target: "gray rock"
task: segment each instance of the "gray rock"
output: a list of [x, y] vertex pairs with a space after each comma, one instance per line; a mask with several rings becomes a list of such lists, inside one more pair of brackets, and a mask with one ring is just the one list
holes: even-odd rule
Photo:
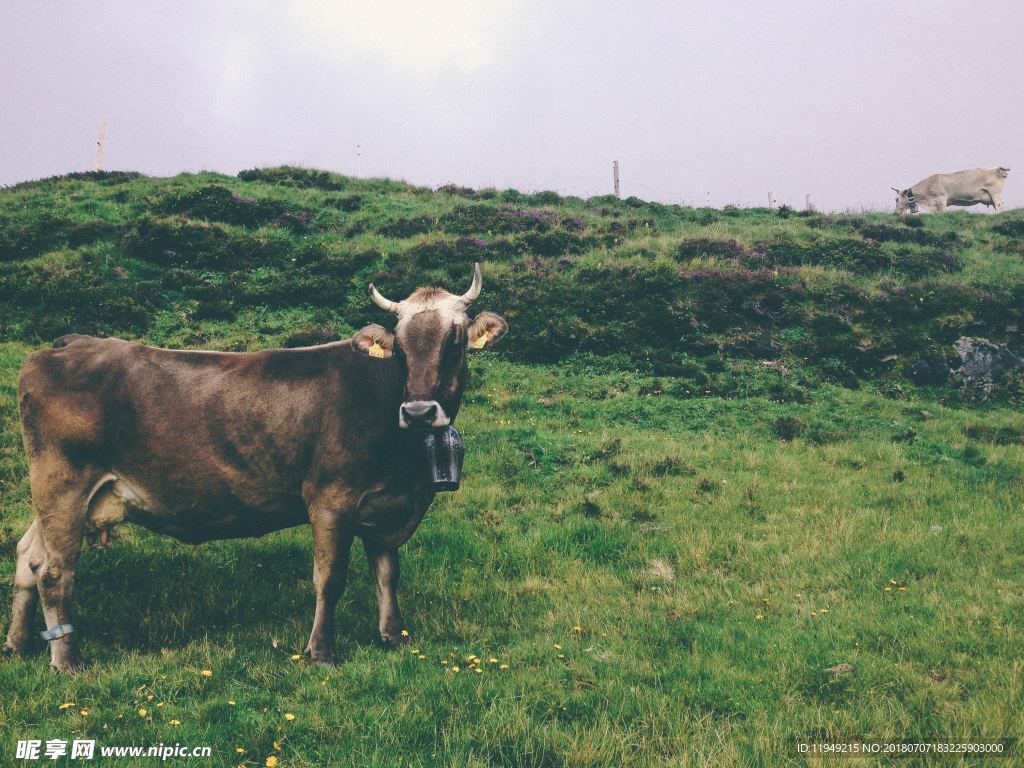
[[961, 363], [958, 369], [958, 373], [963, 376], [973, 378], [997, 378], [1007, 371], [1014, 370], [1022, 365], [1022, 360], [1003, 345], [992, 342], [982, 338], [961, 337], [954, 344], [954, 348], [960, 357]]
[[961, 389], [975, 402], [984, 402], [999, 390], [999, 380], [1005, 373], [1024, 368], [1024, 361], [1003, 345], [981, 338], [965, 337], [958, 338], [953, 347], [960, 359], [960, 364], [955, 370], [955, 375]]

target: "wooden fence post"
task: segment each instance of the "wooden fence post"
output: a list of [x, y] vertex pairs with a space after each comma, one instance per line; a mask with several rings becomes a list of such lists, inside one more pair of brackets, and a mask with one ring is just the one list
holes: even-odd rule
[[102, 165], [104, 148], [106, 120], [102, 118], [99, 124], [95, 161], [95, 171], [98, 172], [102, 170]]

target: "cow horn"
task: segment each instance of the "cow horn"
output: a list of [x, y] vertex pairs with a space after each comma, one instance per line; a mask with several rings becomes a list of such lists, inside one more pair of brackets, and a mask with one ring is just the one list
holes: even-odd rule
[[892, 190], [897, 192], [898, 194], [900, 191], [900, 190], [896, 188], [893, 188], [891, 187]]
[[482, 277], [479, 262], [474, 265], [474, 274], [473, 281], [469, 290], [464, 294], [460, 298], [462, 302], [467, 304], [475, 300], [480, 294], [482, 287]]
[[374, 285], [372, 283], [369, 285], [371, 297], [374, 303], [382, 309], [397, 314], [399, 313], [400, 304], [386, 298], [378, 292]]

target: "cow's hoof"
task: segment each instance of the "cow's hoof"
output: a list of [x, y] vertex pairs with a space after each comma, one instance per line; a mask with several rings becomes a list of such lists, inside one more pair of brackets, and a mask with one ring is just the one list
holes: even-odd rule
[[387, 649], [395, 649], [410, 641], [411, 637], [407, 634], [398, 633], [381, 633], [381, 642]]
[[311, 662], [319, 666], [323, 666], [327, 667], [336, 665], [337, 661], [336, 656], [334, 652], [321, 651], [317, 651], [308, 646], [303, 652]]
[[27, 640], [19, 642], [13, 642], [9, 640], [0, 648], [0, 654], [4, 658], [10, 659], [13, 658], [23, 658], [27, 656], [31, 648], [31, 641]]
[[83, 671], [89, 666], [81, 657], [75, 659], [61, 662], [51, 662], [50, 668], [58, 672], [72, 674]]

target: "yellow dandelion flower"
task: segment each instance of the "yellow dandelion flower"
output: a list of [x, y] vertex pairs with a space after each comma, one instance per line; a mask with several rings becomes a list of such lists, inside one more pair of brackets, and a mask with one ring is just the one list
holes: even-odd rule
[[290, 655], [290, 660], [296, 661], [301, 659], [302, 658], [301, 654], [295, 654], [291, 656]]
[[566, 658], [565, 657], [565, 655], [563, 654], [557, 654], [557, 658], [562, 659]]
[[465, 657], [465, 661], [470, 663], [473, 662], [476, 657], [473, 655], [469, 655]]
[[236, 701], [234, 700], [228, 700], [227, 702], [229, 706], [234, 706], [236, 705]]
[[279, 742], [274, 740], [273, 745], [273, 749], [276, 751], [281, 751], [281, 746]]
[[460, 670], [461, 669], [457, 666], [452, 666], [451, 669], [453, 672], [458, 673]]
[[60, 711], [61, 710], [65, 710], [75, 706], [75, 703], [71, 702], [67, 702], [59, 706]]
[[212, 670], [203, 670], [199, 673], [203, 676], [209, 678], [213, 676], [213, 674]]
[[420, 654], [418, 657], [419, 660], [426, 660], [427, 656], [424, 654]]
[[266, 757], [265, 764], [266, 768], [275, 768], [278, 763], [278, 758], [273, 755]]
[[295, 715], [291, 713], [285, 713], [283, 718], [287, 721], [291, 721], [295, 720]]
[[829, 609], [827, 608], [822, 608], [821, 607], [820, 612], [824, 614], [829, 612]]
[[885, 587], [884, 590], [886, 592], [893, 592], [892, 587]]
[[415, 655], [420, 653], [420, 649], [416, 648], [417, 649], [412, 649], [411, 648], [410, 653]]
[[165, 706], [166, 705], [162, 702], [160, 702], [156, 704], [157, 709], [158, 708], [161, 708]]
[[505, 670], [509, 668], [509, 665], [507, 664], [501, 664], [499, 667], [500, 670]]
[[802, 593], [800, 592], [796, 592], [795, 595], [795, 597], [799, 598], [802, 597]]
[[149, 702], [153, 701], [154, 697], [155, 696], [151, 694], [147, 696], [146, 700]]
[[444, 659], [439, 662], [443, 665], [447, 665], [450, 663], [448, 659]]
[[244, 754], [246, 751], [245, 749], [239, 746], [240, 747], [236, 747], [236, 753], [240, 754]]
[[904, 587], [900, 587], [899, 586], [898, 591], [902, 592], [906, 592], [908, 588]]
[[473, 671], [478, 674], [482, 674], [482, 669], [478, 668]]
[[171, 719], [169, 722], [170, 725], [177, 726], [181, 725], [181, 721], [176, 719]]
[[144, 718], [147, 714], [147, 710], [145, 708], [141, 708], [137, 711], [139, 716]]
[[897, 580], [893, 579], [890, 579], [889, 582], [890, 584], [894, 585], [898, 584]]
[[764, 617], [763, 614], [758, 613], [755, 618], [758, 620], [763, 620]]
[[146, 687], [147, 686], [143, 685], [137, 688], [137, 692], [142, 692]]
[[498, 661], [498, 659], [494, 657], [490, 657], [488, 660], [488, 663], [497, 663]]
[[80, 715], [82, 716], [86, 716], [89, 714], [89, 710], [86, 708], [84, 708], [80, 710]]
[[410, 635], [409, 631], [405, 629], [403, 629], [400, 633], [402, 637], [409, 637]]
[[581, 626], [577, 625], [572, 628], [573, 632], [578, 634], [583, 632], [581, 631], [583, 631]]
[[562, 645], [557, 643], [555, 643], [553, 647], [560, 650], [562, 649]]

